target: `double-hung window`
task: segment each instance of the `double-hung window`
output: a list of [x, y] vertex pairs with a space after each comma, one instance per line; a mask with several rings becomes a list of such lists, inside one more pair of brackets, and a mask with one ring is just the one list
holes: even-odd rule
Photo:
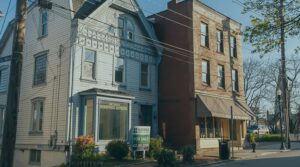
[[230, 36], [230, 55], [231, 57], [235, 57], [236, 59], [237, 55], [237, 50], [236, 41], [236, 37], [232, 36]]
[[43, 125], [43, 121], [44, 105], [44, 98], [37, 98], [32, 100], [32, 117], [31, 128], [31, 132], [42, 132]]
[[45, 9], [41, 9], [40, 14], [40, 36], [46, 36], [48, 33], [48, 11]]
[[205, 60], [202, 60], [202, 82], [205, 84], [209, 85], [210, 83], [210, 74], [209, 65], [209, 61]]
[[201, 46], [208, 47], [209, 47], [209, 41], [208, 28], [208, 24], [204, 23], [201, 23], [201, 29], [200, 27], [201, 31], [201, 42], [200, 40]]
[[126, 27], [127, 25], [126, 29], [127, 27], [127, 39], [130, 40], [134, 40], [134, 26], [132, 22], [128, 20], [127, 21]]
[[85, 79], [89, 79], [94, 80], [96, 79], [96, 74], [95, 76], [96, 71], [95, 69], [96, 65], [95, 67], [96, 57], [96, 51], [91, 50], [87, 49], [85, 49], [84, 61], [83, 66], [83, 76]]
[[134, 30], [135, 28], [133, 23], [129, 20], [125, 18], [119, 18], [118, 21], [119, 37], [124, 38], [125, 38], [132, 41], [133, 39], [134, 41]]
[[118, 25], [119, 37], [123, 38], [125, 35], [125, 20], [123, 18], [119, 18], [118, 21]]
[[38, 85], [46, 83], [46, 79], [47, 63], [47, 54], [43, 54], [35, 57], [35, 61], [34, 78], [34, 84], [32, 85]]
[[0, 92], [3, 92], [7, 90], [7, 86], [8, 86], [7, 84], [9, 76], [8, 78], [8, 68], [3, 68], [1, 69], [0, 70]]
[[223, 32], [219, 30], [217, 30], [216, 36], [218, 37], [216, 39], [217, 41], [216, 45], [217, 43], [217, 52], [223, 53], [224, 52], [223, 41]]
[[225, 77], [224, 66], [222, 65], [218, 65], [218, 87], [223, 88], [225, 88]]
[[234, 69], [233, 71], [232, 69], [232, 87], [233, 91], [238, 92], [239, 91], [238, 78], [238, 71]]
[[126, 83], [125, 82], [125, 64], [124, 59], [120, 58], [116, 58], [115, 63], [115, 82], [122, 84]]
[[141, 63], [140, 72], [141, 72], [140, 75], [141, 78], [140, 83], [141, 87], [145, 88], [149, 88], [149, 65], [146, 63]]

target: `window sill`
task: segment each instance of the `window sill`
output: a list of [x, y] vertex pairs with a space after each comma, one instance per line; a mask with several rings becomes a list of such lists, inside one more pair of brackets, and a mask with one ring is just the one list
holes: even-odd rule
[[225, 56], [224, 55], [224, 50], [223, 52], [217, 51], [216, 52], [217, 54]]
[[36, 39], [40, 40], [47, 37], [48, 35], [48, 33], [44, 35], [38, 35], [40, 36]]
[[218, 90], [226, 91], [225, 88], [226, 87], [222, 87], [218, 86]]
[[81, 83], [82, 82], [93, 83], [95, 84], [98, 83], [96, 79], [90, 79], [84, 78], [80, 78]]
[[47, 83], [45, 82], [43, 83], [38, 84], [34, 84], [33, 83], [32, 88], [42, 87], [47, 85]]
[[38, 166], [42, 165], [41, 164], [40, 162], [29, 162], [29, 165]]
[[206, 83], [203, 83], [202, 81], [202, 86], [207, 87], [211, 87], [211, 85]]
[[205, 46], [201, 45], [200, 46], [205, 49], [210, 50], [209, 46]]
[[114, 82], [113, 84], [112, 82], [112, 86], [123, 88], [126, 88], [127, 87], [125, 83]]
[[153, 91], [149, 88], [144, 87], [140, 87], [139, 90], [141, 91], [145, 91], [150, 92]]
[[43, 131], [29, 131], [28, 135], [29, 134], [31, 136], [42, 136], [43, 135]]

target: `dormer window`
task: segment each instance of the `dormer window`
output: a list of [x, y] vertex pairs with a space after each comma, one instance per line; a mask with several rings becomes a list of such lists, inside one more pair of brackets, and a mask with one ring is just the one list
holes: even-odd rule
[[129, 20], [125, 18], [119, 18], [118, 21], [119, 37], [127, 39], [133, 41], [134, 39], [134, 30], [135, 28], [133, 23]]

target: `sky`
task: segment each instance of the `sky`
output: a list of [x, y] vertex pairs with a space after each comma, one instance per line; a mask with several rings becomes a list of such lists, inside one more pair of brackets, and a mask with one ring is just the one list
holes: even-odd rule
[[[243, 29], [248, 25], [250, 25], [249, 15], [245, 15], [241, 14], [242, 6], [235, 0], [200, 0], [204, 3], [218, 11], [231, 18], [243, 24]], [[165, 10], [167, 8], [167, 4], [169, 0], [136, 0], [140, 5], [143, 11], [146, 16]], [[4, 25], [3, 30], [0, 33], [0, 37], [2, 36], [9, 21], [13, 18], [15, 14], [16, 0], [0, 0], [0, 10], [5, 14], [8, 7], [9, 1], [11, 1], [10, 7], [7, 14], [7, 18], [4, 24], [4, 18], [0, 18], [0, 31], [3, 25]], [[251, 53], [252, 48], [250, 44], [246, 43], [243, 43], [243, 53], [244, 59], [251, 58], [258, 58], [259, 56]], [[295, 47], [300, 43], [300, 38], [296, 39], [289, 39], [287, 43], [287, 47], [286, 51], [288, 56], [292, 54]], [[267, 58], [271, 57], [273, 59], [279, 59], [280, 56], [279, 53], [273, 53], [266, 56]]]
[[[237, 0], [201, 0], [202, 2], [218, 11], [231, 18], [243, 24], [243, 31], [246, 25], [250, 25], [250, 19], [249, 14], [243, 15], [241, 12], [243, 8], [241, 4], [237, 3]], [[165, 10], [166, 10], [167, 6], [168, 0], [135, 0], [139, 3], [142, 10], [146, 16]], [[15, 14], [16, 0], [11, 0], [10, 7], [7, 14], [7, 18], [4, 24], [4, 17], [0, 19], [0, 31], [3, 25], [5, 26], [0, 34], [0, 38], [3, 34], [7, 25], [11, 19], [13, 19]], [[300, 44], [300, 37], [294, 39], [288, 39], [286, 49], [287, 57], [291, 56], [296, 46]], [[259, 59], [259, 56], [256, 54], [252, 54], [251, 51], [252, 49], [251, 44], [243, 43], [243, 55], [244, 59]], [[276, 60], [280, 59], [280, 55], [277, 51], [273, 53], [271, 53], [264, 57], [263, 61]], [[6, 13], [8, 6], [10, 0], [0, 0], [0, 11]], [[254, 13], [249, 13], [252, 14]]]

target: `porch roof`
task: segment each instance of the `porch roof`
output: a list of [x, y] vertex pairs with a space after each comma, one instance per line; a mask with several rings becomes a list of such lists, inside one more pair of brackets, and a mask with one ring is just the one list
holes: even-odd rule
[[251, 120], [253, 116], [252, 112], [245, 102], [244, 102], [240, 100], [233, 100], [233, 99], [207, 95], [197, 94], [197, 109], [196, 114], [197, 112], [197, 117], [214, 117], [225, 118], [230, 119], [231, 117], [230, 109], [232, 105], [233, 111], [233, 119], [240, 120]]
[[127, 99], [135, 99], [134, 97], [124, 92], [117, 90], [108, 90], [96, 88], [93, 88], [85, 91], [83, 91], [78, 94], [83, 95], [96, 95], [100, 96], [113, 97]]

